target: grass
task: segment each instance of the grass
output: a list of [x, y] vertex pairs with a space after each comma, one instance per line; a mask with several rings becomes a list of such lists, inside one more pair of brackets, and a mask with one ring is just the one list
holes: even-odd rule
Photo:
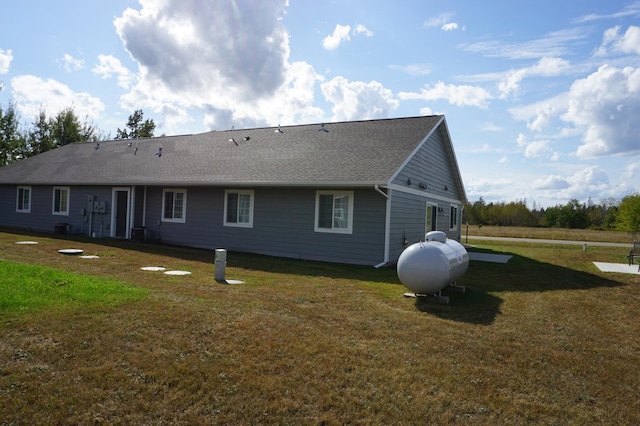
[[499, 226], [493, 226], [463, 225], [462, 229], [463, 241], [464, 235], [477, 236], [504, 237], [562, 240], [588, 241], [619, 243], [632, 243], [638, 236], [626, 232], [616, 231], [605, 231], [578, 229], [554, 228], [507, 227]]
[[[393, 268], [376, 269], [229, 253], [226, 277], [246, 281], [245, 285], [224, 285], [214, 282], [213, 252], [128, 242], [0, 233], [0, 257], [6, 261], [43, 267], [127, 283], [150, 293], [145, 299], [100, 308], [82, 304], [63, 313], [52, 308], [2, 319], [0, 333], [0, 424], [442, 424], [638, 424], [640, 420], [640, 331], [636, 314], [640, 311], [640, 279], [635, 275], [600, 273], [592, 261], [623, 262], [626, 249], [538, 244], [474, 240], [474, 250], [514, 255], [508, 264], [473, 262], [458, 284], [468, 287], [466, 293], [451, 293], [448, 306], [406, 298]], [[87, 254], [110, 253], [98, 260], [59, 255], [58, 248], [82, 247]], [[139, 270], [144, 265], [190, 270], [192, 275], [177, 277]], [[14, 245], [21, 239], [37, 240], [39, 245]]]
[[108, 307], [143, 298], [147, 294], [144, 290], [127, 285], [114, 280], [79, 275], [36, 265], [26, 265], [0, 260], [0, 274], [3, 278], [0, 282], [0, 318], [48, 309], [66, 310], [83, 307]]

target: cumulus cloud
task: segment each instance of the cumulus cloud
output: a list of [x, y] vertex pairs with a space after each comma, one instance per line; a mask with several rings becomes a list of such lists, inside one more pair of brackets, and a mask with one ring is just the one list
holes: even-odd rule
[[289, 52], [287, 34], [279, 19], [282, 15], [286, 0], [259, 1], [239, 0], [232, 2], [211, 2], [203, 0], [165, 0], [161, 1], [141, 0], [141, 10], [127, 9], [114, 23], [117, 32], [131, 56], [139, 62], [143, 79], [162, 81], [163, 87], [190, 101], [197, 99], [202, 100], [224, 93], [233, 95], [234, 99], [245, 100], [272, 94], [284, 82], [285, 66]]
[[364, 35], [368, 37], [372, 37], [373, 36], [373, 32], [369, 30], [366, 26], [359, 24], [357, 24], [353, 32], [354, 35]]
[[323, 47], [327, 50], [334, 50], [338, 48], [342, 42], [350, 40], [352, 35], [354, 36], [363, 35], [369, 37], [373, 36], [373, 32], [369, 30], [366, 26], [359, 24], [352, 31], [350, 25], [343, 25], [337, 24], [332, 34], [323, 39]]
[[519, 92], [520, 84], [525, 78], [530, 77], [541, 76], [548, 77], [560, 75], [570, 70], [570, 63], [564, 59], [549, 57], [542, 57], [537, 63], [532, 66], [513, 70], [510, 70], [498, 84], [498, 89], [500, 93], [500, 98], [505, 98], [511, 94]]
[[335, 50], [344, 41], [350, 40], [351, 27], [348, 25], [344, 25], [337, 24], [332, 34], [327, 36], [323, 40], [323, 47], [327, 50]]
[[43, 106], [49, 114], [54, 115], [66, 108], [73, 108], [75, 113], [80, 117], [87, 117], [93, 119], [98, 118], [100, 114], [105, 108], [104, 104], [98, 99], [85, 92], [75, 92], [65, 85], [52, 79], [44, 80], [38, 77], [30, 75], [23, 75], [25, 76], [14, 77], [11, 81], [13, 96], [22, 114], [33, 118]]
[[[190, 108], [196, 108], [204, 112], [204, 123], [210, 128], [219, 128], [230, 123], [239, 126], [286, 124], [313, 117], [322, 117], [322, 113], [314, 104], [314, 85], [323, 79], [305, 62], [293, 63], [288, 62], [290, 52], [288, 34], [282, 23], [288, 0], [236, 0], [232, 2], [211, 2], [207, 0], [140, 0], [140, 10], [128, 9], [114, 21], [116, 30], [133, 60], [138, 62], [135, 84], [121, 99], [121, 107], [127, 110], [143, 107], [165, 115], [165, 125], [172, 127], [191, 120]], [[114, 74], [121, 78], [127, 77], [126, 71], [113, 61], [103, 60], [93, 71], [103, 77]], [[366, 34], [366, 27], [358, 28], [359, 33]]]
[[594, 56], [604, 56], [612, 53], [635, 54], [640, 54], [640, 27], [636, 26], [629, 26], [627, 30], [624, 34], [619, 33], [621, 29], [618, 25], [614, 27], [606, 30], [603, 34], [603, 39], [601, 44], [595, 52]]
[[524, 153], [525, 157], [530, 158], [550, 158], [555, 159], [559, 158], [559, 154], [554, 152], [550, 145], [550, 140], [539, 140], [529, 141], [524, 134], [519, 134], [516, 140], [518, 147], [524, 148]]
[[584, 135], [583, 144], [576, 150], [579, 158], [591, 158], [606, 155], [640, 152], [640, 145], [637, 138], [640, 133], [640, 79], [640, 69], [629, 67], [621, 69], [607, 65], [604, 65], [586, 78], [575, 81], [572, 85], [568, 95], [569, 99], [567, 112], [560, 117], [582, 131]]
[[135, 78], [135, 75], [130, 70], [123, 66], [119, 59], [109, 55], [98, 55], [98, 64], [91, 71], [103, 79], [111, 78], [114, 74], [117, 77], [118, 85], [124, 89], [128, 89]]
[[445, 99], [451, 104], [458, 106], [473, 106], [485, 109], [488, 107], [491, 96], [487, 90], [479, 87], [467, 85], [448, 85], [440, 81], [433, 86], [425, 86], [419, 93], [411, 92], [399, 92], [398, 97], [403, 100], [411, 100], [413, 99], [431, 101]]
[[13, 59], [12, 50], [6, 50], [0, 49], [0, 74], [4, 74], [8, 73], [9, 67]]
[[84, 68], [84, 60], [77, 59], [70, 55], [65, 53], [61, 59], [58, 59], [58, 63], [61, 63], [65, 70], [68, 72], [76, 71]]
[[601, 197], [620, 198], [630, 192], [630, 187], [626, 183], [618, 184], [612, 184], [607, 173], [600, 166], [589, 166], [565, 177], [557, 175], [552, 175], [535, 180], [533, 184], [534, 189], [547, 191], [551, 198], [560, 200], [577, 199], [584, 202], [590, 197], [596, 194]]
[[440, 28], [445, 31], [449, 31], [458, 28], [458, 24], [451, 21], [452, 17], [453, 17], [453, 13], [449, 12], [445, 12], [430, 18], [424, 22], [423, 26], [429, 28]]
[[387, 118], [391, 112], [397, 108], [399, 104], [398, 100], [394, 98], [392, 92], [384, 87], [378, 81], [372, 81], [368, 83], [356, 81], [357, 82], [350, 82], [343, 77], [337, 77], [329, 81], [321, 84], [321, 90], [327, 100], [332, 103], [333, 120], [344, 121], [363, 119]]
[[565, 189], [569, 187], [570, 185], [566, 178], [556, 175], [552, 175], [547, 177], [539, 179], [533, 182], [534, 189], [547, 190], [554, 190]]

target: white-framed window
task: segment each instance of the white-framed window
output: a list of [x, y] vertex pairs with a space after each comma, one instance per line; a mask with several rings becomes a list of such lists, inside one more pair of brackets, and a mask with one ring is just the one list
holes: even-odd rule
[[315, 232], [343, 233], [351, 234], [353, 227], [353, 211], [354, 195], [353, 191], [327, 191], [324, 190], [316, 192], [315, 221]]
[[249, 228], [253, 227], [254, 199], [254, 190], [225, 190], [224, 215], [224, 226], [248, 227]]
[[458, 215], [459, 209], [457, 205], [451, 205], [450, 210], [450, 230], [457, 230], [458, 228]]
[[16, 211], [23, 213], [30, 213], [31, 205], [31, 186], [19, 186], [17, 189], [17, 194]]
[[187, 193], [186, 189], [163, 189], [163, 203], [162, 222], [169, 222], [186, 223], [186, 211]]
[[57, 186], [53, 188], [53, 196], [52, 215], [61, 215], [68, 216], [69, 214], [70, 188], [66, 187]]

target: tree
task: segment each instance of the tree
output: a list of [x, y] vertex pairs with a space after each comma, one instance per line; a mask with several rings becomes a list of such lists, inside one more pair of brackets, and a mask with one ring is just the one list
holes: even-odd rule
[[636, 234], [636, 233], [640, 232], [640, 194], [635, 194], [623, 198], [618, 207], [616, 218], [616, 229]]
[[14, 104], [10, 104], [5, 108], [0, 107], [0, 167], [12, 162], [21, 157], [22, 152], [24, 151], [25, 141], [19, 130], [19, 115]]
[[118, 128], [116, 134], [116, 139], [133, 139], [141, 137], [154, 137], [155, 124], [152, 118], [143, 121], [143, 110], [136, 110], [133, 114], [129, 116], [127, 124], [125, 129]]
[[81, 123], [72, 106], [59, 112], [55, 117], [50, 120], [50, 124], [52, 136], [55, 141], [55, 146], [62, 146], [70, 143], [79, 142], [94, 142], [98, 140], [95, 127], [87, 122]]

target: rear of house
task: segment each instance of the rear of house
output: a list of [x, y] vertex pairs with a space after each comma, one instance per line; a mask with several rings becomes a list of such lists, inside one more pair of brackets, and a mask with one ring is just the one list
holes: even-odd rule
[[368, 265], [382, 265], [395, 262], [406, 245], [422, 239], [426, 230], [444, 230], [450, 238], [459, 239], [461, 212], [465, 194], [444, 116], [408, 118], [240, 130], [128, 141], [71, 144], [0, 168], [0, 227], [80, 234], [102, 238], [121, 238], [161, 242], [210, 249], [216, 248], [294, 258]]

